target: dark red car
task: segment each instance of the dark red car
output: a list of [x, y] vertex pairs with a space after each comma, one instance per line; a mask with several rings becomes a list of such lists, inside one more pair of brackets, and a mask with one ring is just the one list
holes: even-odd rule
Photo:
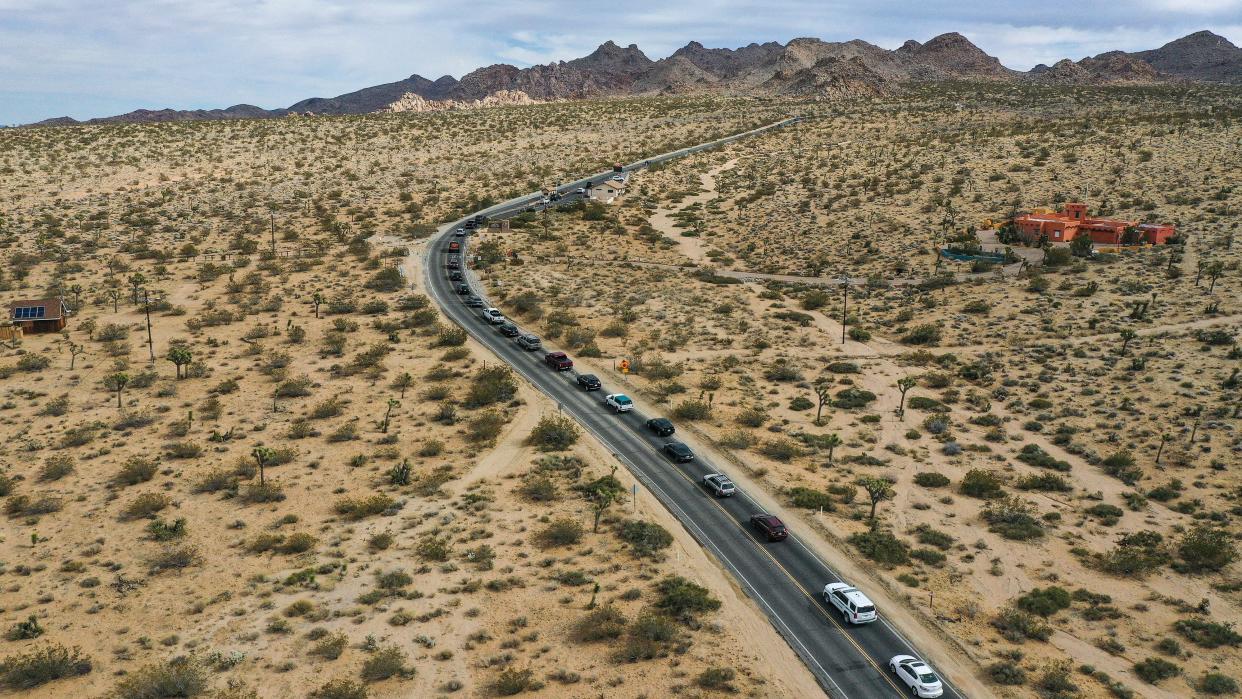
[[573, 366], [573, 361], [563, 352], [558, 351], [546, 354], [544, 360], [545, 364], [559, 371], [571, 370]]
[[777, 517], [773, 515], [765, 513], [751, 515], [750, 521], [753, 526], [766, 536], [768, 541], [780, 541], [786, 539], [788, 535], [787, 529], [781, 520]]
[[461, 246], [459, 242], [455, 241], [451, 241], [448, 246], [449, 251], [455, 252], [460, 250]]

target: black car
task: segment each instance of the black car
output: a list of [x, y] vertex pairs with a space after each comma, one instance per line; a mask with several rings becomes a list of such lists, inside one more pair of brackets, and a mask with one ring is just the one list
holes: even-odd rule
[[666, 418], [653, 418], [646, 422], [647, 427], [653, 431], [657, 435], [663, 437], [674, 434], [675, 428], [672, 422]]
[[497, 328], [500, 333], [501, 334], [507, 337], [517, 337], [521, 332], [515, 324], [506, 321], [500, 324]]
[[592, 374], [580, 374], [577, 378], [577, 385], [587, 391], [599, 390], [602, 385], [598, 377]]
[[463, 281], [463, 273], [459, 270], [454, 270], [449, 273], [449, 277], [448, 277], [450, 281]]
[[465, 305], [469, 307], [475, 308], [479, 308], [484, 307], [485, 304], [481, 298], [472, 295], [465, 298]]
[[678, 462], [688, 462], [693, 460], [695, 456], [691, 449], [683, 443], [677, 442], [670, 442], [663, 445], [663, 450], [669, 457]]
[[461, 283], [456, 285], [456, 294], [462, 295], [469, 294], [471, 291], [469, 284]]

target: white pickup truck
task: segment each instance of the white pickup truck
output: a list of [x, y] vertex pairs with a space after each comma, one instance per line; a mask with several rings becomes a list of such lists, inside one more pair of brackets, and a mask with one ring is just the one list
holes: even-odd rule
[[633, 402], [627, 395], [619, 394], [609, 394], [604, 397], [604, 402], [613, 408], [618, 413], [631, 411], [634, 406]]

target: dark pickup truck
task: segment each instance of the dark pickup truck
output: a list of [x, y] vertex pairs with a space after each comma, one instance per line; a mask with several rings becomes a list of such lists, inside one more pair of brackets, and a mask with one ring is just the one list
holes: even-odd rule
[[545, 364], [559, 371], [565, 371], [573, 368], [573, 361], [563, 352], [550, 352], [544, 356], [544, 360]]

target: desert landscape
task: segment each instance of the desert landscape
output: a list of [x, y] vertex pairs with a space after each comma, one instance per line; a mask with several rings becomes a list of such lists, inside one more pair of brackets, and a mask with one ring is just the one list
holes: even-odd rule
[[[661, 62], [610, 43], [584, 59], [514, 73], [496, 65], [451, 83], [418, 78], [266, 113], [145, 115], [0, 131], [0, 286], [11, 314], [47, 298], [66, 308], [62, 327], [5, 328], [0, 364], [0, 694], [36, 697], [349, 699], [454, 695], [577, 697], [822, 697], [824, 688], [754, 598], [609, 449], [443, 313], [424, 284], [429, 247], [475, 211], [624, 164], [798, 116], [792, 125], [629, 173], [616, 200], [548, 201], [471, 235], [467, 267], [500, 310], [638, 404], [677, 423], [680, 436], [862, 590], [966, 697], [1121, 697], [1236, 696], [1242, 676], [1242, 569], [1238, 562], [1242, 492], [1242, 223], [1242, 92], [1228, 81], [1195, 82], [1165, 50], [1082, 59], [1017, 75], [955, 34], [896, 49], [801, 40], [723, 52], [694, 44]], [[1167, 245], [1087, 246], [1016, 239], [1013, 217], [1080, 202], [1098, 216], [1177, 227]]]

